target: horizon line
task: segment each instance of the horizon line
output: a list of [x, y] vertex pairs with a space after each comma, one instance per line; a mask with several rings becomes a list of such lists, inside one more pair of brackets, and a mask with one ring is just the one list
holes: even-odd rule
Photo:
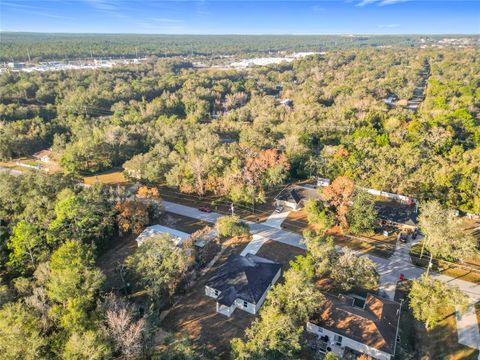
[[480, 33], [455, 33], [457, 32], [449, 33], [158, 33], [124, 32], [72, 32], [68, 31], [62, 32], [25, 31], [7, 30], [0, 30], [0, 33], [34, 34], [54, 34], [77, 35], [141, 35], [180, 36], [232, 36], [230, 35], [239, 36], [440, 36], [444, 35], [465, 36], [480, 36]]

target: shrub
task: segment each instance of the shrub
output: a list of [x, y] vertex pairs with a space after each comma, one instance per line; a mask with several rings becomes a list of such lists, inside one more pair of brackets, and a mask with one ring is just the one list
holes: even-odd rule
[[218, 219], [217, 224], [217, 229], [220, 236], [224, 237], [245, 236], [249, 234], [249, 228], [247, 224], [240, 220], [239, 216], [223, 216]]

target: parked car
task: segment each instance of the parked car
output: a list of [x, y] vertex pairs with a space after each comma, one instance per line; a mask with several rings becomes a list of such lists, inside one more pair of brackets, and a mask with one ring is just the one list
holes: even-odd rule
[[198, 210], [203, 212], [210, 213], [213, 211], [208, 207], [206, 206], [202, 206], [198, 208]]
[[283, 206], [278, 206], [275, 208], [275, 212], [280, 213], [283, 211]]

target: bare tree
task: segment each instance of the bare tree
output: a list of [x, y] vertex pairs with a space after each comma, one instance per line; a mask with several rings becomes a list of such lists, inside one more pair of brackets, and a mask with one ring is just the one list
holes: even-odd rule
[[116, 296], [112, 292], [106, 296], [104, 304], [105, 310], [105, 318], [107, 330], [114, 344], [114, 351], [120, 354], [120, 359], [137, 359], [142, 357], [144, 349], [144, 334], [146, 330], [146, 322], [144, 318], [136, 320], [133, 315], [134, 310], [131, 305]]

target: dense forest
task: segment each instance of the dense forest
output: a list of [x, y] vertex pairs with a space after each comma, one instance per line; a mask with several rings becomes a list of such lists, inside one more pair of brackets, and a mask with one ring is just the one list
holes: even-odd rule
[[[65, 171], [76, 174], [90, 174], [122, 165], [128, 176], [147, 184], [166, 183], [188, 193], [204, 194], [210, 192], [244, 203], [262, 200], [265, 188], [282, 183], [288, 179], [300, 179], [315, 175], [332, 178], [345, 175], [362, 185], [412, 196], [421, 200], [436, 199], [449, 207], [475, 213], [480, 211], [479, 179], [480, 151], [478, 50], [363, 49], [339, 51], [313, 56], [288, 64], [237, 71], [195, 70], [184, 60], [151, 58], [149, 62], [138, 66], [96, 71], [25, 73], [6, 73], [1, 75], [0, 134], [0, 158], [5, 160], [29, 154], [51, 146]], [[425, 97], [417, 110], [407, 107], [415, 96]], [[398, 100], [388, 105], [385, 100], [392, 95]], [[281, 98], [290, 100], [289, 104], [281, 103]], [[250, 173], [258, 175], [252, 181]]]
[[[0, 61], [27, 60], [37, 61], [46, 60], [57, 60], [98, 57], [142, 57], [151, 55], [164, 56], [224, 55], [265, 53], [283, 51], [323, 51], [333, 49], [396, 46], [409, 47], [432, 44], [445, 37], [454, 38], [460, 37], [453, 35], [412, 35], [408, 36], [376, 35], [367, 36], [347, 35], [220, 35], [213, 36], [207, 35], [156, 35], [134, 34], [57, 34], [0, 32]], [[469, 38], [472, 42], [479, 41], [473, 36], [460, 36], [464, 38]]]

